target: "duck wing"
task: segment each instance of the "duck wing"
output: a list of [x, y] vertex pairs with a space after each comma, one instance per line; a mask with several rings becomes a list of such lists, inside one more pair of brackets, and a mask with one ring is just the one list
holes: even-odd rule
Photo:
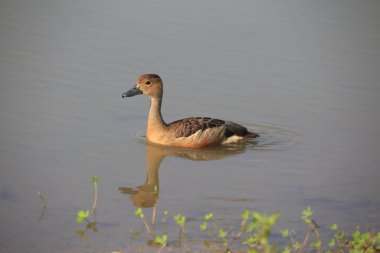
[[224, 134], [225, 138], [231, 137], [231, 136], [235, 135], [243, 137], [251, 137], [253, 138], [258, 137], [258, 134], [252, 133], [247, 130], [247, 128], [236, 123], [208, 117], [191, 117], [172, 122], [168, 126], [170, 130], [174, 135], [175, 138], [188, 137], [194, 134], [200, 130], [204, 131], [205, 129], [224, 127]]

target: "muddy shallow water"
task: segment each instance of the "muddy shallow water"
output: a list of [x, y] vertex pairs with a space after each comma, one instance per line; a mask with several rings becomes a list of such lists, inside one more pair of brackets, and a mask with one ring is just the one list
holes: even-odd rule
[[[380, 4], [375, 1], [271, 1], [267, 2], [253, 1], [228, 2], [210, 1], [199, 3], [112, 1], [59, 1], [31, 0], [12, 1], [2, 0], [0, 4], [0, 221], [0, 252], [100, 252], [123, 251], [129, 247], [130, 231], [141, 228], [142, 224], [133, 214], [137, 206], [146, 206], [147, 216], [155, 210], [159, 216], [166, 210], [172, 213], [181, 212], [194, 221], [210, 211], [237, 225], [242, 211], [250, 209], [272, 213], [279, 211], [283, 214], [279, 226], [298, 230], [303, 228], [299, 213], [309, 205], [315, 210], [315, 218], [323, 229], [336, 222], [349, 231], [356, 226], [379, 229], [380, 130]], [[159, 73], [164, 81], [163, 115], [168, 122], [190, 116], [210, 116], [234, 121], [260, 133], [261, 137], [256, 140], [199, 151], [157, 147], [147, 144], [144, 137], [149, 101], [144, 95], [121, 100], [121, 94], [134, 85], [135, 78], [142, 73]], [[93, 188], [88, 179], [94, 176], [100, 176], [97, 216], [97, 232], [87, 231], [87, 240], [79, 239], [75, 232], [86, 226], [75, 221], [77, 210], [92, 208]], [[158, 199], [141, 190], [151, 187], [150, 182], [158, 183]], [[43, 194], [47, 207], [44, 211], [38, 192]], [[176, 229], [171, 219], [169, 229]]]

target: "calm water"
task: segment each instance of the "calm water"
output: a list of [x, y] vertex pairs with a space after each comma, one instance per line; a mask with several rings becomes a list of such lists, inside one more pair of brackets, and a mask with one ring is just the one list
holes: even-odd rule
[[[279, 211], [283, 213], [279, 226], [301, 231], [300, 211], [310, 205], [315, 211], [315, 218], [323, 230], [334, 222], [350, 232], [357, 224], [364, 228], [380, 228], [379, 210], [380, 148], [380, 2], [365, 0], [279, 1], [207, 1], [186, 3], [170, 1], [116, 1], [0, 0], [0, 252], [94, 252], [129, 251], [131, 231], [142, 228], [133, 213], [137, 206], [152, 206], [157, 200], [143, 190], [159, 182], [159, 197], [156, 209], [158, 216], [168, 209], [171, 213], [181, 212], [196, 220], [211, 211], [236, 225], [241, 213], [246, 208], [272, 213]], [[257, 141], [199, 151], [157, 148], [146, 144], [144, 134], [149, 101], [142, 96], [121, 100], [121, 94], [134, 85], [135, 78], [142, 73], [159, 73], [165, 82], [164, 116], [168, 122], [187, 116], [210, 116], [236, 121], [262, 134]], [[91, 208], [94, 189], [87, 179], [100, 175], [97, 221], [98, 232], [87, 231], [87, 241], [77, 237], [76, 231], [86, 226], [75, 221], [76, 211]], [[37, 192], [43, 192], [47, 207], [41, 219], [42, 206]], [[152, 207], [144, 211], [150, 216]]]

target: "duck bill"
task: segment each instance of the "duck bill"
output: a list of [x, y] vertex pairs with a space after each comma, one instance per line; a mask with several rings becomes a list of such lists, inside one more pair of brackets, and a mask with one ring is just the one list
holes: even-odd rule
[[131, 89], [126, 92], [125, 91], [122, 95], [122, 98], [129, 97], [134, 97], [132, 96], [143, 94], [143, 93], [137, 86], [137, 85], [135, 86]]

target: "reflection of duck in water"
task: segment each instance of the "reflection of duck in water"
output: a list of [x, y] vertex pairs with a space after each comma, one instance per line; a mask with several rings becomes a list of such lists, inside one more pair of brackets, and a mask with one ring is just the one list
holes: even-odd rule
[[180, 120], [167, 124], [164, 121], [161, 114], [161, 106], [163, 94], [163, 84], [161, 79], [158, 75], [152, 74], [146, 74], [141, 76], [137, 80], [137, 84], [130, 90], [122, 94], [122, 97], [130, 97], [141, 94], [145, 94], [149, 96], [151, 102], [147, 127], [147, 139], [154, 143], [171, 146], [175, 146], [191, 148], [199, 148], [238, 140], [246, 138], [255, 138], [260, 135], [248, 131], [246, 127], [240, 125], [233, 122], [205, 117], [188, 118]]
[[232, 144], [212, 147], [204, 149], [182, 149], [171, 147], [158, 146], [154, 144], [147, 143], [146, 148], [146, 163], [147, 175], [145, 183], [134, 188], [126, 187], [119, 187], [120, 192], [131, 196], [132, 200], [134, 206], [145, 208], [154, 207], [157, 203], [159, 192], [159, 181], [158, 170], [163, 159], [167, 156], [173, 156], [193, 160], [212, 160], [221, 159], [225, 157], [240, 154], [244, 152], [247, 146], [248, 142], [240, 142]]

